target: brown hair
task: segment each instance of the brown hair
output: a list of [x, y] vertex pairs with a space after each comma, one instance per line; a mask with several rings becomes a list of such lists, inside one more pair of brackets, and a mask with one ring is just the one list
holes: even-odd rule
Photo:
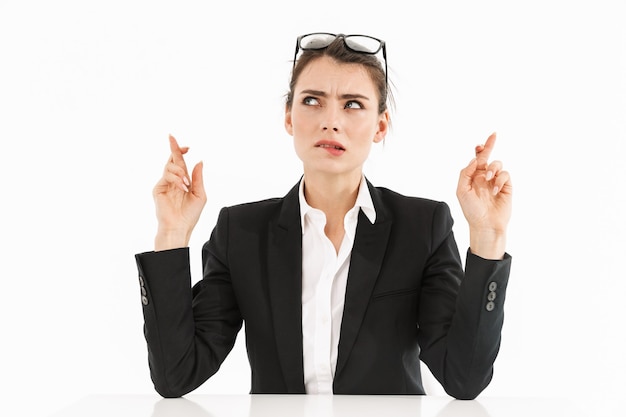
[[340, 63], [353, 63], [362, 65], [368, 72], [378, 92], [379, 99], [378, 110], [381, 115], [387, 108], [387, 101], [392, 98], [388, 88], [385, 72], [378, 58], [374, 55], [356, 52], [346, 47], [344, 39], [338, 36], [329, 46], [323, 49], [311, 50], [304, 50], [295, 64], [292, 74], [289, 86], [289, 91], [286, 96], [286, 106], [290, 110], [293, 104], [293, 91], [301, 73], [310, 63], [319, 58], [325, 56], [329, 57]]

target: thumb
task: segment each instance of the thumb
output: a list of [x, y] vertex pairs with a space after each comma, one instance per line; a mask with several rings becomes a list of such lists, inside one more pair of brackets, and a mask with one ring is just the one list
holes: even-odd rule
[[477, 158], [473, 158], [470, 162], [467, 167], [461, 170], [459, 180], [457, 191], [458, 192], [469, 190], [471, 187], [473, 177], [477, 169]]

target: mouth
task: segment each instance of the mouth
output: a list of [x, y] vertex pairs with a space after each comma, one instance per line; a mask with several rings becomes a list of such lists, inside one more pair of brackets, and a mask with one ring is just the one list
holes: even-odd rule
[[338, 145], [324, 144], [318, 144], [320, 145], [316, 145], [316, 147], [323, 148], [335, 149], [338, 150], [345, 151], [345, 148], [342, 147]]
[[346, 150], [342, 145], [341, 143], [334, 141], [324, 140], [323, 140], [316, 142], [315, 147], [320, 148], [326, 149], [329, 151], [340, 151], [342, 152]]

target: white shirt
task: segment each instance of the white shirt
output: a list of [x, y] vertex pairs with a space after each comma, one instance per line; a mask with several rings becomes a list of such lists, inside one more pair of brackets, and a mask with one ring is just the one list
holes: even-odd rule
[[371, 223], [375, 223], [376, 213], [364, 176], [360, 184], [355, 206], [347, 212], [344, 218], [345, 233], [338, 254], [332, 243], [324, 233], [326, 218], [323, 212], [308, 205], [304, 196], [304, 179], [300, 182], [299, 196], [302, 227], [302, 309], [303, 353], [305, 391], [309, 394], [332, 394], [333, 380], [337, 361], [338, 347], [350, 260], [360, 208], [365, 213]]

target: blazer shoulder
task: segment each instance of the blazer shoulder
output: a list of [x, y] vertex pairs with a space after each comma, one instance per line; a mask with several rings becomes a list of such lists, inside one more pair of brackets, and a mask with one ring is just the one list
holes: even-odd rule
[[271, 219], [279, 216], [282, 210], [284, 198], [275, 197], [262, 200], [241, 203], [228, 206], [222, 208], [220, 217], [227, 212], [230, 220], [240, 224], [254, 224], [265, 223]]
[[403, 230], [408, 233], [422, 233], [427, 232], [432, 234], [432, 236], [437, 236], [434, 240], [439, 240], [450, 233], [454, 224], [450, 208], [446, 202], [420, 197], [405, 195], [389, 189], [385, 187], [372, 187], [371, 192], [377, 212], [377, 218], [380, 211], [380, 221], [390, 220], [397, 224], [403, 225]]
[[381, 203], [391, 209], [392, 212], [398, 211], [409, 211], [413, 213], [417, 210], [420, 212], [426, 212], [433, 213], [439, 210], [450, 212], [447, 202], [422, 197], [406, 195], [385, 187], [373, 187], [373, 194], [375, 194]]
[[268, 210], [273, 210], [280, 207], [284, 199], [283, 197], [274, 197], [256, 201], [240, 203], [227, 206], [224, 208], [233, 213], [240, 213], [249, 214], [250, 212]]
[[236, 223], [250, 226], [255, 225], [272, 223], [277, 221], [281, 224], [291, 224], [299, 219], [299, 196], [298, 198], [299, 182], [283, 197], [275, 197], [249, 202], [232, 205], [222, 209], [222, 213], [227, 212], [229, 217]]

